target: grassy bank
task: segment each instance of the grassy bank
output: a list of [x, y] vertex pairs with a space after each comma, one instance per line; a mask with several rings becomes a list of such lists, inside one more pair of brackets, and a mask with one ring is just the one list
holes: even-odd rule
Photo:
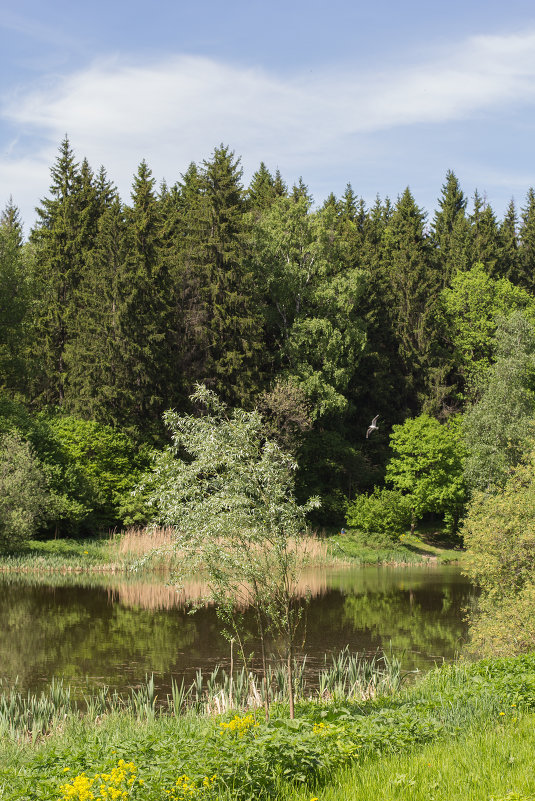
[[[471, 727], [454, 742], [450, 740], [433, 743], [422, 748], [411, 748], [408, 752], [352, 766], [343, 770], [325, 787], [318, 791], [320, 801], [368, 801], [373, 798], [388, 801], [478, 801], [531, 801], [535, 798], [535, 775], [533, 769], [533, 755], [535, 748], [535, 714], [516, 716]], [[310, 791], [301, 789], [283, 796], [289, 801], [310, 801]]]
[[256, 708], [233, 710], [221, 715], [178, 712], [144, 703], [103, 713], [92, 706], [85, 717], [63, 717], [44, 738], [12, 737], [5, 734], [0, 743], [0, 798], [4, 801], [119, 798], [155, 799], [307, 799], [420, 799], [503, 799], [510, 790], [529, 793], [534, 789], [529, 767], [532, 756], [532, 726], [535, 709], [535, 655], [481, 662], [468, 666], [447, 666], [430, 672], [419, 684], [368, 699], [355, 692], [331, 692], [329, 698], [300, 701], [295, 721], [289, 721], [285, 703], [276, 704], [268, 724]]
[[[180, 564], [180, 554], [174, 550], [171, 532], [165, 529], [147, 530], [131, 529], [106, 538], [83, 540], [58, 539], [46, 541], [30, 541], [17, 551], [0, 555], [0, 572], [40, 572], [109, 573], [126, 572], [135, 567], [138, 572], [157, 573], [163, 570], [172, 570]], [[406, 534], [396, 543], [367, 543], [355, 532], [348, 531], [344, 536], [339, 533], [310, 537], [305, 540], [304, 546], [310, 565], [323, 567], [362, 564], [415, 564], [438, 561], [442, 563], [459, 561], [463, 552], [441, 545], [434, 544], [427, 537]]]

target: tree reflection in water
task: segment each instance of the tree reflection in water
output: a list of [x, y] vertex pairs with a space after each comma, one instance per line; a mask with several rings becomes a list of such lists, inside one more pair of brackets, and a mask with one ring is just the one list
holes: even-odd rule
[[[78, 688], [107, 685], [122, 691], [145, 680], [153, 672], [160, 694], [167, 692], [172, 678], [192, 680], [198, 667], [207, 672], [228, 662], [229, 647], [213, 608], [202, 608], [190, 615], [190, 600], [200, 600], [205, 592], [201, 581], [193, 582], [180, 591], [166, 584], [133, 577], [47, 576], [34, 577], [0, 576], [0, 677], [12, 683], [17, 678], [21, 689], [38, 690], [54, 676], [61, 676]], [[368, 568], [309, 571], [300, 586], [301, 595], [311, 594], [303, 630], [304, 649], [310, 669], [320, 667], [326, 653], [336, 653], [348, 644], [351, 651], [370, 652], [389, 647], [402, 661], [403, 669], [426, 668], [436, 661], [451, 660], [460, 647], [466, 631], [462, 610], [469, 604], [473, 590], [456, 566], [389, 568], [376, 566]]]

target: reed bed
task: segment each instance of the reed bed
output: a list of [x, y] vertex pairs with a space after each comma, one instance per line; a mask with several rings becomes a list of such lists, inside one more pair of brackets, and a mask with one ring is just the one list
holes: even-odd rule
[[[153, 554], [157, 560], [161, 556], [172, 557], [176, 561], [180, 561], [180, 553], [176, 548], [173, 527], [156, 527], [138, 528], [132, 527], [119, 534], [114, 534], [109, 540], [110, 553], [118, 559], [139, 559]], [[328, 542], [314, 534], [305, 536], [293, 545], [305, 562], [312, 565], [324, 565], [333, 563], [340, 564], [350, 563], [349, 559], [338, 549], [337, 553], [332, 553]]]
[[[21, 692], [16, 686], [7, 686], [0, 678], [0, 735], [16, 741], [28, 740], [32, 741], [57, 729], [67, 720], [84, 717], [94, 722], [111, 713], [127, 712], [144, 721], [159, 716], [180, 716], [192, 711], [202, 715], [223, 714], [232, 710], [246, 711], [260, 709], [264, 703], [263, 683], [259, 675], [243, 668], [231, 674], [217, 666], [211, 673], [205, 674], [199, 669], [194, 680], [189, 686], [172, 680], [171, 693], [162, 698], [157, 695], [153, 676], [147, 677], [145, 682], [125, 696], [105, 687], [76, 699], [72, 688], [59, 679], [53, 679], [49, 687], [38, 694]], [[370, 658], [344, 650], [338, 655], [326, 658], [316, 674], [306, 669], [306, 657], [294, 664], [295, 683], [294, 694], [296, 701], [363, 701], [381, 696], [392, 695], [401, 687], [404, 677], [398, 660], [385, 654], [377, 654]], [[288, 700], [287, 673], [281, 666], [269, 667], [268, 682], [271, 703], [285, 704]]]

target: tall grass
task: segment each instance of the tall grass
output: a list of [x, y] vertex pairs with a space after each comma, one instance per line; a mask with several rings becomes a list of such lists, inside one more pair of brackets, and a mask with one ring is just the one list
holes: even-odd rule
[[[34, 739], [55, 729], [61, 721], [85, 716], [92, 720], [117, 712], [126, 712], [138, 719], [149, 720], [158, 715], [181, 716], [192, 710], [201, 715], [224, 714], [232, 710], [248, 711], [262, 708], [264, 701], [264, 689], [260, 676], [243, 668], [231, 674], [217, 666], [212, 672], [205, 674], [200, 668], [190, 686], [172, 681], [171, 694], [162, 699], [157, 696], [153, 677], [147, 677], [145, 682], [125, 696], [105, 687], [76, 699], [70, 687], [55, 679], [48, 688], [39, 694], [21, 693], [16, 686], [9, 687], [0, 680], [0, 735], [16, 739]], [[395, 658], [378, 654], [369, 659], [345, 650], [341, 654], [332, 657], [315, 673], [305, 670], [306, 658], [294, 664], [295, 685], [294, 696], [296, 701], [361, 701], [395, 693], [401, 686], [403, 678], [399, 663]], [[268, 669], [268, 684], [271, 703], [285, 704], [288, 700], [287, 675], [285, 670], [276, 666]]]

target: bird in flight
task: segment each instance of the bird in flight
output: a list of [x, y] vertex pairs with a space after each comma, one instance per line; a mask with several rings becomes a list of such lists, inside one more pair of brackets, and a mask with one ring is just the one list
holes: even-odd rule
[[368, 438], [370, 434], [374, 431], [378, 429], [377, 422], [379, 415], [378, 415], [373, 418], [373, 419], [370, 425], [367, 430], [366, 434], [366, 438]]

